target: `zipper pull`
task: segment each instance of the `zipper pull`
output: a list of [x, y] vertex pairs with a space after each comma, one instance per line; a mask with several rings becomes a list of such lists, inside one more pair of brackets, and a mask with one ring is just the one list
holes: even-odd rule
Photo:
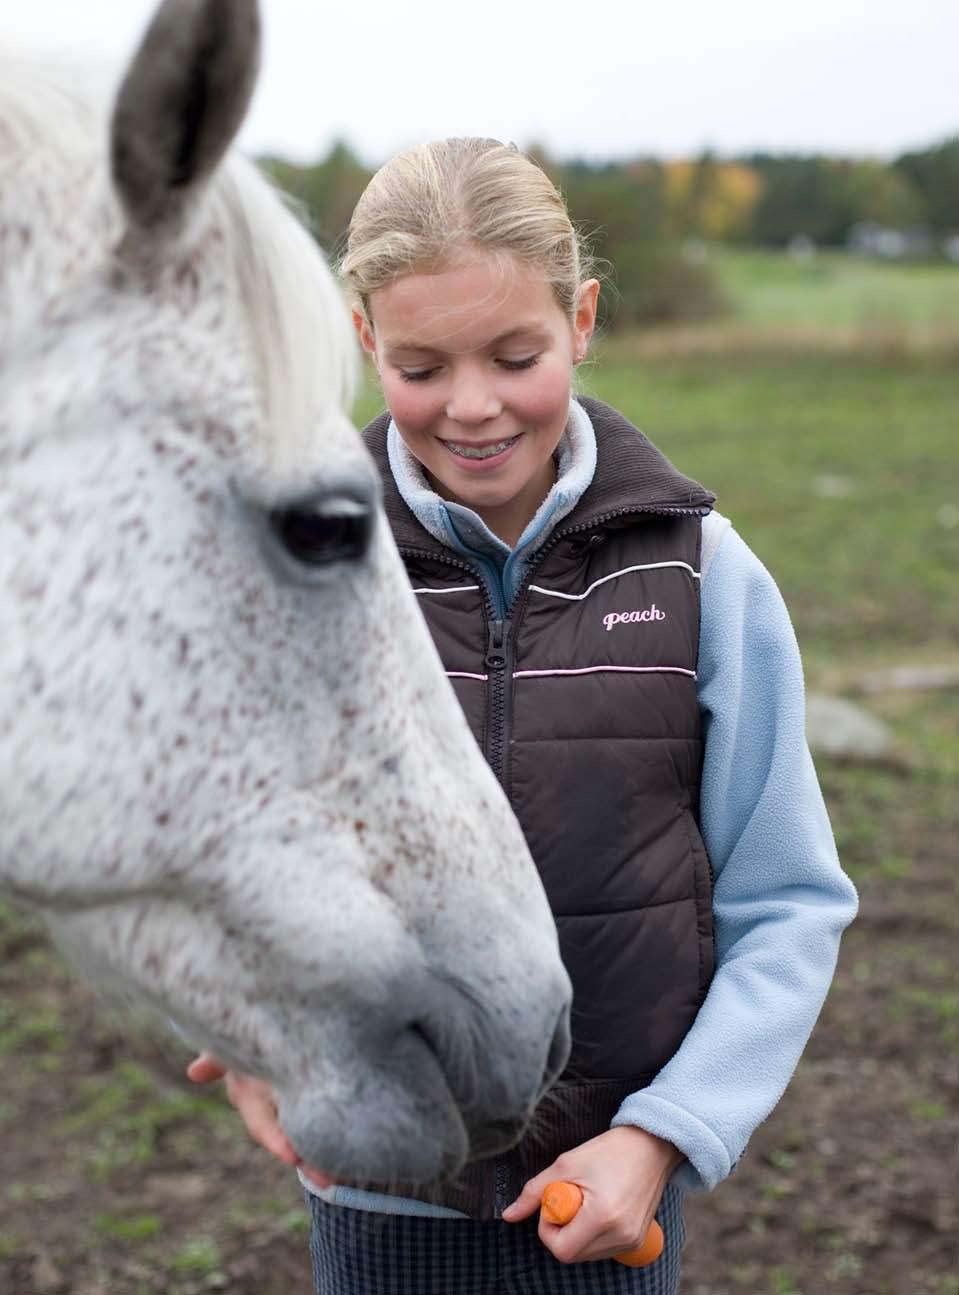
[[488, 641], [485, 662], [490, 669], [501, 670], [506, 668], [509, 637], [512, 622], [508, 619], [493, 619], [488, 622]]

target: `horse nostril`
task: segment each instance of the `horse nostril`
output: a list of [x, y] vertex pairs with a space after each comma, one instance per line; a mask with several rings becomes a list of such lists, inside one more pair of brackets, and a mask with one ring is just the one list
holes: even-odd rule
[[433, 1056], [438, 1058], [438, 1052], [435, 1038], [424, 1022], [415, 1020], [406, 1027], [406, 1033], [411, 1035], [429, 1051]]

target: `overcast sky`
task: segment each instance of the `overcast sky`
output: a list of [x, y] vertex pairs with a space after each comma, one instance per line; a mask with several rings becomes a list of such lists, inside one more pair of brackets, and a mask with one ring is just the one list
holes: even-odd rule
[[[959, 133], [959, 0], [595, 0], [539, 2], [510, 0], [262, 0], [266, 41], [263, 74], [241, 141], [248, 152], [277, 152], [298, 160], [312, 160], [337, 136], [350, 140], [367, 163], [378, 162], [399, 148], [440, 135], [482, 133], [528, 145], [537, 141], [559, 156], [621, 157], [636, 154], [689, 155], [709, 146], [723, 154], [760, 149], [889, 155]], [[154, 7], [154, 0], [1, 0], [0, 44], [101, 68], [113, 80]]]

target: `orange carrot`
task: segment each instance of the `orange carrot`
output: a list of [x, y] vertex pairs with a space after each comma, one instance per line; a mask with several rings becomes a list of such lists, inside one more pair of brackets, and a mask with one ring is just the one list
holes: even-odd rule
[[629, 1267], [641, 1267], [649, 1265], [656, 1261], [662, 1253], [665, 1244], [665, 1240], [661, 1225], [653, 1218], [650, 1223], [645, 1236], [640, 1246], [615, 1256], [616, 1261]]
[[[548, 1184], [543, 1193], [541, 1203], [542, 1216], [553, 1225], [563, 1226], [570, 1222], [583, 1203], [583, 1193], [579, 1186], [570, 1182], [558, 1180]], [[664, 1235], [658, 1222], [653, 1219], [640, 1246], [615, 1256], [616, 1261], [630, 1267], [645, 1267], [658, 1259], [664, 1247]]]
[[563, 1227], [571, 1221], [583, 1203], [583, 1194], [581, 1188], [572, 1182], [559, 1180], [549, 1183], [542, 1194], [541, 1208], [543, 1216], [552, 1224]]

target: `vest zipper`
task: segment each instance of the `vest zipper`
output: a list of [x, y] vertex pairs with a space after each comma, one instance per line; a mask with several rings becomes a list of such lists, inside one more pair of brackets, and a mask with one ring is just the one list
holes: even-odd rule
[[511, 620], [492, 618], [487, 622], [488, 640], [485, 660], [488, 672], [489, 697], [488, 702], [487, 753], [489, 763], [504, 789], [508, 791], [508, 735], [509, 731], [512, 666]]
[[513, 1202], [510, 1190], [510, 1176], [508, 1167], [503, 1159], [496, 1159], [494, 1171], [494, 1213], [496, 1218], [500, 1218], [504, 1209]]

